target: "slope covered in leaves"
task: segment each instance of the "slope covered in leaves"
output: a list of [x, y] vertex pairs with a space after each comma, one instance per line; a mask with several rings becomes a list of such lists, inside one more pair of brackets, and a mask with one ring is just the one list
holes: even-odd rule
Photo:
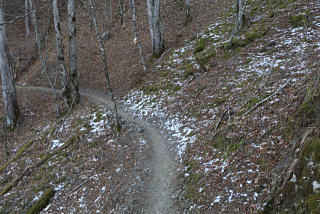
[[[144, 197], [145, 186], [145, 179], [149, 177], [148, 153], [150, 148], [143, 133], [137, 132], [137, 127], [126, 120], [122, 120], [123, 130], [121, 134], [114, 135], [110, 121], [112, 116], [111, 112], [101, 105], [91, 102], [90, 99], [83, 98], [83, 102], [71, 112], [62, 117], [57, 118], [53, 109], [52, 98], [47, 92], [36, 91], [20, 86], [18, 92], [23, 117], [20, 121], [19, 129], [14, 131], [8, 131], [6, 136], [1, 135], [1, 142], [7, 142], [7, 150], [9, 155], [7, 159], [4, 149], [1, 150], [0, 175], [0, 213], [8, 213], [12, 212], [21, 213], [48, 213], [83, 213], [94, 212], [99, 213], [141, 212], [143, 207], [140, 199]], [[51, 103], [45, 106], [40, 103]]]
[[184, 41], [182, 47], [172, 51], [154, 65], [148, 81], [138, 90], [134, 90], [122, 100], [129, 110], [161, 127], [166, 134], [177, 153], [177, 159], [184, 163], [184, 168], [179, 169], [185, 180], [182, 197], [189, 202], [185, 208], [187, 212], [208, 212], [219, 213], [258, 212], [263, 210], [271, 195], [278, 186], [292, 160], [288, 155], [295, 144], [293, 140], [288, 139], [283, 131], [289, 117], [301, 102], [305, 89], [314, 76], [318, 74], [319, 60], [320, 6], [317, 1], [249, 1], [247, 11], [245, 25], [238, 37], [233, 40], [230, 47], [226, 43], [234, 27], [235, 19], [234, 8], [225, 8], [222, 16], [192, 38]]

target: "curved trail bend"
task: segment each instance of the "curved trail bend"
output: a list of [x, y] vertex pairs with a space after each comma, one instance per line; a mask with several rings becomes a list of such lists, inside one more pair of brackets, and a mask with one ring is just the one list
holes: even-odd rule
[[[121, 117], [137, 125], [143, 129], [148, 141], [151, 145], [152, 151], [151, 176], [150, 180], [146, 185], [146, 200], [144, 204], [144, 211], [148, 214], [166, 214], [183, 213], [174, 205], [172, 196], [175, 190], [177, 164], [169, 151], [166, 141], [160, 133], [160, 131], [152, 126], [142, 119], [136, 118], [132, 115], [126, 112], [121, 107], [118, 110]], [[82, 96], [91, 98], [93, 101], [104, 104], [109, 108], [112, 109], [112, 101], [105, 95], [97, 95], [97, 93], [83, 91], [79, 91]], [[16, 86], [17, 89], [25, 89], [52, 93], [51, 89], [45, 87], [35, 86]], [[56, 90], [58, 94], [62, 90]]]

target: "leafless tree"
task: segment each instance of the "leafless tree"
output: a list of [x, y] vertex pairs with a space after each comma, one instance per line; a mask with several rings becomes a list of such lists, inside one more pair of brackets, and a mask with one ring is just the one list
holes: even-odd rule
[[26, 36], [28, 37], [30, 35], [29, 22], [29, 14], [28, 10], [29, 12], [29, 7], [28, 0], [25, 0], [25, 24]]
[[113, 15], [112, 4], [112, 0], [109, 0], [109, 8], [110, 12], [109, 11], [110, 18], [109, 22], [110, 21], [109, 27], [110, 25], [110, 28], [113, 22]]
[[147, 0], [148, 13], [149, 21], [150, 35], [151, 35], [153, 50], [153, 55], [158, 56], [163, 52], [164, 48], [164, 29], [163, 25], [161, 21], [160, 12], [160, 4], [161, 0]]
[[64, 101], [65, 104], [68, 109], [71, 107], [72, 102], [71, 91], [69, 82], [68, 73], [66, 72], [65, 63], [64, 49], [63, 47], [61, 31], [58, 4], [58, 0], [53, 0], [53, 8], [54, 24], [56, 35], [56, 47], [58, 55], [58, 62], [61, 74], [62, 74], [62, 94]]
[[124, 27], [125, 25], [124, 19], [125, 17], [125, 7], [124, 0], [118, 0], [119, 8], [119, 12], [120, 18], [121, 22], [120, 20], [122, 26]]
[[104, 66], [104, 72], [106, 79], [107, 86], [109, 97], [110, 95], [111, 100], [113, 103], [113, 110], [115, 119], [116, 127], [117, 131], [119, 132], [121, 131], [121, 127], [119, 119], [118, 111], [116, 102], [114, 96], [113, 91], [111, 87], [110, 81], [108, 68], [107, 63], [106, 53], [103, 41], [102, 41], [97, 22], [96, 16], [95, 9], [93, 5], [92, 0], [89, 0], [89, 4], [90, 8], [92, 21], [96, 32], [98, 42], [100, 47], [102, 59]]
[[185, 5], [186, 19], [186, 24], [187, 24], [191, 21], [190, 6], [190, 0], [185, 0]]
[[0, 29], [0, 67], [2, 83], [2, 89], [5, 108], [6, 114], [5, 122], [7, 127], [14, 127], [18, 120], [19, 114], [19, 110], [17, 98], [15, 84], [14, 86], [13, 71], [12, 66], [10, 62], [9, 53], [9, 47], [7, 35], [4, 15], [3, 0], [0, 0], [0, 24], [1, 22]]
[[58, 115], [60, 114], [59, 109], [57, 98], [57, 94], [50, 76], [47, 68], [47, 64], [42, 52], [42, 44], [40, 39], [36, 12], [35, 5], [33, 4], [33, 0], [29, 0], [29, 4], [31, 12], [31, 16], [34, 28], [37, 46], [38, 46], [39, 55], [43, 71], [44, 71], [47, 77], [47, 79], [54, 95], [54, 100], [56, 111]]
[[147, 71], [147, 66], [146, 68], [145, 60], [143, 54], [141, 45], [138, 35], [137, 27], [136, 22], [136, 15], [135, 0], [131, 0], [132, 16], [132, 20], [134, 35], [134, 42], [137, 46], [139, 50], [139, 54], [141, 59], [141, 63], [143, 67], [144, 71]]
[[229, 44], [231, 44], [233, 39], [234, 39], [235, 36], [239, 31], [242, 27], [243, 26], [245, 10], [246, 8], [246, 0], [237, 0], [236, 2], [236, 6], [238, 10], [236, 11], [238, 11], [238, 15], [237, 22], [236, 26], [229, 39]]
[[69, 33], [69, 65], [71, 89], [72, 101], [74, 104], [78, 104], [80, 101], [80, 96], [78, 84], [77, 57], [77, 50], [76, 29], [76, 12], [75, 1], [73, 0], [68, 0], [68, 13]]

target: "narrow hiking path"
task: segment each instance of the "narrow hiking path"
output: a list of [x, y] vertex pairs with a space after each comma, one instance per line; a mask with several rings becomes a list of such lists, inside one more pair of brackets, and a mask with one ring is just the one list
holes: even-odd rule
[[[145, 213], [153, 214], [182, 213], [176, 205], [172, 196], [176, 190], [177, 179], [176, 178], [177, 164], [173, 156], [169, 150], [167, 142], [161, 134], [159, 130], [155, 128], [142, 119], [137, 118], [126, 112], [120, 106], [118, 110], [121, 117], [130, 122], [142, 128], [150, 144], [152, 154], [150, 155], [151, 159], [151, 174], [150, 179], [146, 184], [146, 194], [145, 196], [146, 200], [143, 204]], [[106, 95], [102, 95], [94, 92], [82, 91], [80, 89], [80, 94], [91, 99], [95, 102], [103, 104], [112, 110], [112, 104], [110, 99]], [[52, 93], [51, 89], [45, 87], [35, 86], [18, 86], [17, 84], [16, 89], [24, 89]], [[57, 93], [61, 93], [61, 90], [57, 90]]]

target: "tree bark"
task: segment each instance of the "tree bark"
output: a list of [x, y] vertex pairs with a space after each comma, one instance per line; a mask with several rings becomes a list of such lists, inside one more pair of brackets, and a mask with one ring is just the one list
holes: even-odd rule
[[124, 0], [118, 0], [119, 8], [120, 18], [121, 20], [121, 24], [124, 28], [125, 27], [124, 16], [125, 16], [124, 13], [125, 7], [124, 9], [125, 3], [124, 5]]
[[28, 10], [29, 12], [29, 7], [28, 0], [25, 0], [25, 25], [26, 35], [27, 37], [30, 36], [29, 21], [29, 14]]
[[185, 0], [185, 5], [186, 19], [186, 24], [187, 24], [191, 21], [190, 6], [190, 0]]
[[70, 81], [72, 88], [71, 92], [72, 96], [72, 102], [77, 105], [80, 101], [80, 96], [78, 84], [77, 63], [77, 50], [76, 29], [76, 14], [75, 1], [73, 0], [68, 0], [68, 13], [69, 33], [69, 63], [70, 77]]
[[109, 19], [110, 22], [109, 27], [111, 28], [113, 24], [113, 17], [112, 4], [112, 0], [109, 0], [109, 5], [110, 13], [109, 11], [110, 15], [109, 13], [110, 17], [110, 21]]
[[0, 29], [0, 65], [2, 84], [2, 90], [5, 108], [6, 114], [5, 122], [7, 127], [11, 127], [11, 128], [15, 126], [18, 120], [19, 114], [19, 110], [17, 98], [15, 84], [14, 86], [13, 71], [12, 66], [8, 55], [9, 51], [9, 47], [4, 16], [3, 5], [3, 0], [0, 0], [0, 24], [1, 22]]
[[238, 0], [237, 7], [239, 8], [238, 11], [238, 17], [236, 26], [229, 39], [229, 44], [231, 44], [233, 39], [234, 39], [235, 36], [239, 31], [242, 27], [243, 26], [245, 10], [246, 8], [246, 1], [244, 0]]
[[56, 46], [58, 57], [58, 62], [61, 74], [62, 74], [62, 94], [66, 107], [69, 109], [72, 103], [72, 100], [70, 86], [69, 81], [68, 74], [66, 71], [65, 66], [64, 47], [63, 47], [61, 31], [60, 24], [59, 13], [58, 4], [58, 0], [53, 0], [53, 8], [54, 24], [56, 35]]
[[92, 21], [96, 32], [97, 38], [100, 47], [102, 58], [102, 59], [104, 66], [104, 72], [106, 79], [107, 87], [108, 91], [108, 95], [109, 95], [113, 103], [113, 110], [115, 118], [116, 126], [118, 132], [122, 131], [121, 130], [121, 127], [119, 119], [118, 111], [116, 102], [114, 96], [113, 91], [111, 87], [108, 69], [107, 62], [106, 53], [104, 45], [101, 38], [98, 26], [95, 13], [95, 9], [93, 6], [92, 0], [89, 0], [89, 4], [91, 11]]
[[153, 53], [156, 56], [160, 56], [164, 49], [164, 37], [163, 26], [161, 22], [160, 13], [160, 0], [147, 0], [149, 23], [150, 33], [152, 41]]
[[135, 4], [135, 0], [131, 0], [132, 14], [132, 20], [134, 35], [134, 43], [138, 45], [137, 46], [139, 50], [139, 54], [141, 59], [141, 63], [143, 67], [144, 71], [147, 71], [147, 66], [146, 68], [145, 60], [143, 54], [141, 45], [140, 41], [138, 37], [138, 33], [136, 23], [136, 13]]
[[42, 44], [40, 39], [38, 26], [37, 21], [35, 6], [33, 4], [33, 0], [29, 0], [29, 4], [31, 12], [31, 15], [34, 27], [36, 40], [37, 46], [38, 46], [39, 56], [41, 62], [42, 68], [45, 73], [47, 77], [47, 79], [54, 95], [54, 100], [56, 111], [58, 115], [60, 114], [59, 109], [57, 98], [57, 94], [51, 79], [50, 76], [48, 72], [46, 61], [43, 56], [42, 49]]

